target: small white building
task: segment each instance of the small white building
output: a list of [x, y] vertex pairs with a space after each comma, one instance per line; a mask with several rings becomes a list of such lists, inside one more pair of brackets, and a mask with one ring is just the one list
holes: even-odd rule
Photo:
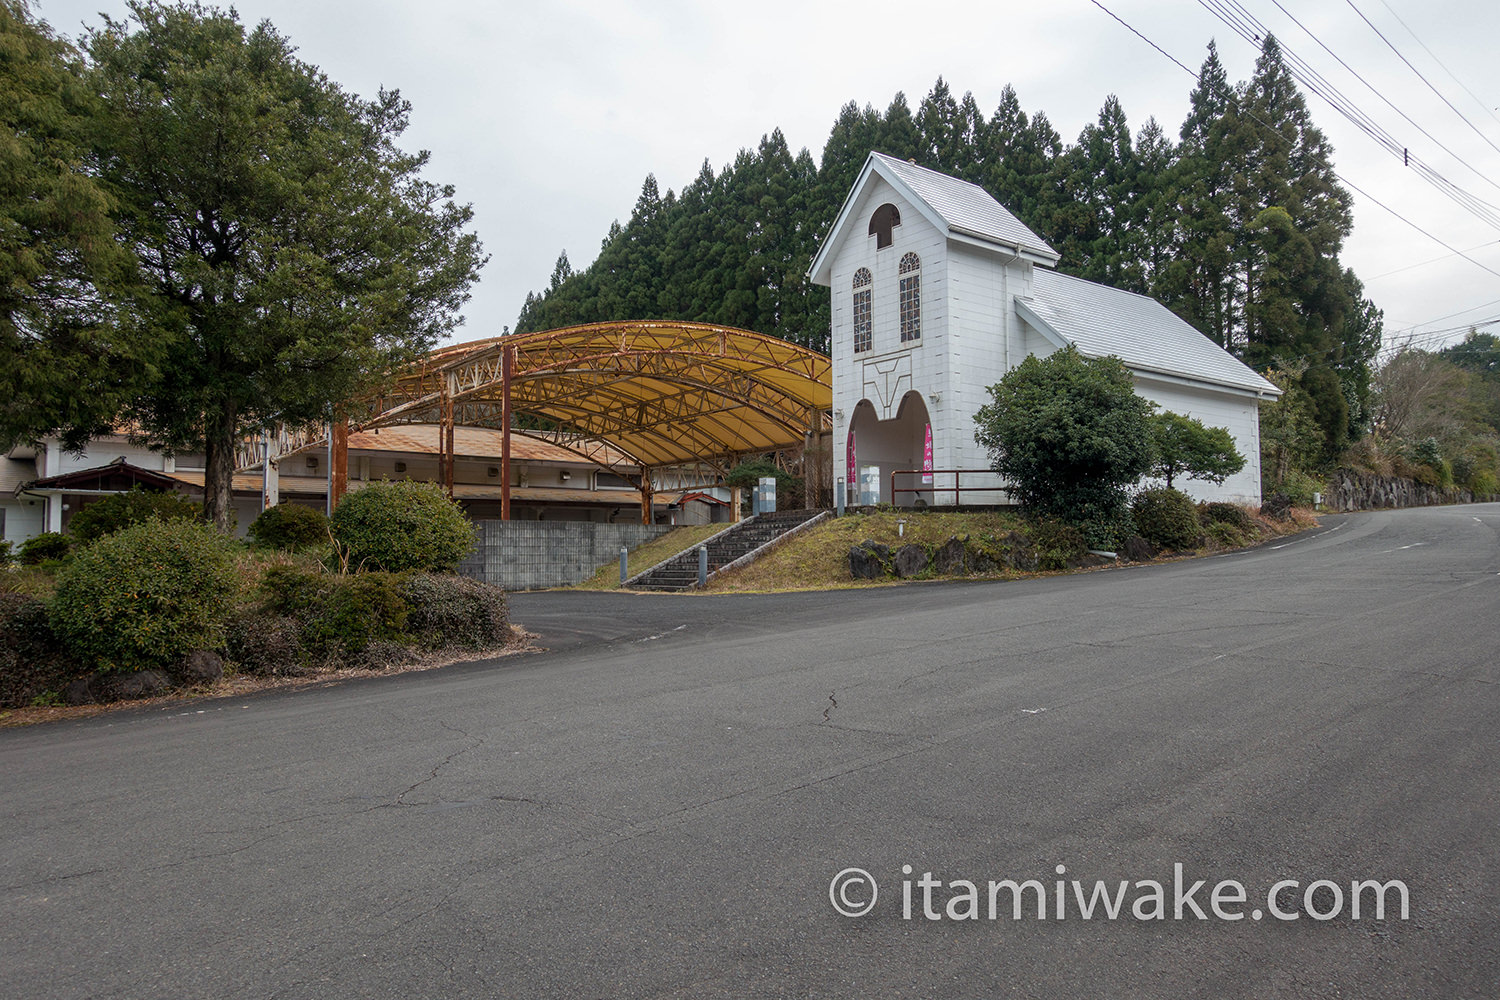
[[989, 399], [987, 389], [1029, 354], [1043, 356], [1070, 344], [1089, 357], [1113, 355], [1122, 359], [1134, 376], [1137, 393], [1162, 407], [1229, 430], [1247, 464], [1221, 486], [1184, 479], [1177, 484], [1196, 498], [1260, 503], [1258, 402], [1281, 391], [1153, 299], [1058, 273], [1059, 254], [979, 186], [878, 153], [871, 154], [810, 268], [811, 280], [831, 288], [835, 476], [845, 479], [854, 502], [890, 501], [900, 505], [1006, 502], [985, 452], [976, 442], [974, 415]]

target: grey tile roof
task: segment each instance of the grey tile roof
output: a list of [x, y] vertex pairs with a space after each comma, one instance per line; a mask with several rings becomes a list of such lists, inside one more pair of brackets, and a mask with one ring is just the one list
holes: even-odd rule
[[1040, 268], [1034, 269], [1033, 296], [1017, 301], [1025, 304], [1057, 334], [1089, 356], [1115, 355], [1132, 368], [1169, 374], [1210, 383], [1279, 395], [1277, 388], [1154, 299]]
[[980, 186], [880, 153], [871, 153], [872, 157], [888, 170], [940, 216], [950, 229], [1006, 246], [1026, 249], [1056, 258], [1058, 253]]

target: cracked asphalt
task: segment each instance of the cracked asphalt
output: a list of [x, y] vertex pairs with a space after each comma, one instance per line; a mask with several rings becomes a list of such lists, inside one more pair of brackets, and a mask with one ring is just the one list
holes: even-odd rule
[[[23, 998], [291, 997], [1485, 997], [1500, 996], [1500, 686], [1500, 504], [1332, 516], [1313, 534], [1232, 556], [1018, 582], [940, 584], [822, 594], [715, 597], [557, 593], [515, 595], [512, 617], [539, 635], [546, 652], [408, 675], [0, 732], [0, 993]], [[1279, 879], [1406, 882], [1410, 917], [1313, 919], [1330, 897], [1272, 899], [1299, 920], [1249, 919]], [[1056, 919], [1053, 884], [1069, 879], [1166, 883], [1165, 919]], [[963, 919], [961, 885], [1009, 879], [1044, 882], [1049, 919]], [[1245, 884], [1241, 920], [1172, 916], [1174, 865], [1195, 881]], [[855, 866], [880, 884], [873, 911], [854, 919], [834, 912], [829, 880]], [[921, 876], [940, 885], [928, 920]]]

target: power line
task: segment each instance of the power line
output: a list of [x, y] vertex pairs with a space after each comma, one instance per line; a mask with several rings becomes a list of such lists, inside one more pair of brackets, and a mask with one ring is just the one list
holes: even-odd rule
[[[1400, 159], [1452, 201], [1492, 227], [1500, 230], [1500, 208], [1486, 202], [1449, 180], [1419, 157], [1411, 155], [1408, 147], [1396, 139], [1299, 56], [1288, 46], [1283, 43], [1280, 47], [1286, 60], [1288, 71], [1310, 90], [1391, 154]], [[1201, 5], [1252, 44], [1262, 44], [1265, 36], [1273, 33], [1236, 0], [1198, 0]]]
[[[1363, 280], [1371, 282], [1413, 269], [1450, 259], [1454, 254], [1445, 255], [1385, 272]], [[1500, 241], [1490, 241], [1470, 248], [1466, 252], [1472, 252], [1490, 247], [1496, 246]]]
[[1389, 40], [1354, 4], [1352, 0], [1345, 0], [1355, 12], [1375, 33], [1418, 77], [1445, 104], [1495, 151], [1500, 154], [1500, 148], [1486, 136], [1433, 85]]
[[1500, 124], [1500, 116], [1496, 116], [1488, 104], [1463, 83], [1432, 51], [1414, 32], [1385, 0], [1380, 1], [1391, 15], [1424, 50], [1433, 60], [1456, 83], [1496, 122]]
[[1326, 44], [1283, 6], [1280, 0], [1271, 0], [1276, 7], [1360, 82], [1406, 121], [1455, 160], [1486, 182], [1500, 190], [1500, 183], [1468, 162], [1439, 140], [1387, 98], [1383, 93], [1340, 57]]

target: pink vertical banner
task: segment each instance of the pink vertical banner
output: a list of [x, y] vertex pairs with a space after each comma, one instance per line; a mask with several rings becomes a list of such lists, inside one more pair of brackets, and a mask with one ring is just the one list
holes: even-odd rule
[[933, 482], [933, 438], [931, 424], [927, 422], [925, 429], [923, 463], [922, 467], [923, 471], [922, 481], [924, 485], [931, 486]]
[[857, 485], [855, 432], [851, 425], [848, 435], [846, 451], [846, 485], [850, 488], [855, 488]]

